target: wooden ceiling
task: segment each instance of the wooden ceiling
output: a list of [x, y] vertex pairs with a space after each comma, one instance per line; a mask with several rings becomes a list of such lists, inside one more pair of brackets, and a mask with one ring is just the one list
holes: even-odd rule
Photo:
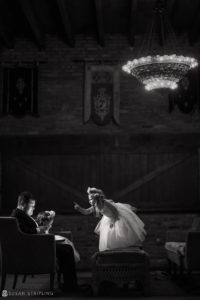
[[[16, 38], [23, 38], [34, 41], [39, 49], [45, 49], [45, 39], [46, 35], [54, 35], [65, 42], [70, 47], [75, 47], [77, 35], [82, 34], [93, 36], [97, 43], [103, 47], [106, 47], [105, 39], [106, 35], [121, 34], [127, 37], [130, 45], [134, 45], [136, 35], [144, 35], [145, 29], [151, 20], [152, 12], [157, 0], [0, 0], [0, 42], [1, 48], [14, 48]], [[200, 0], [166, 0], [167, 11], [174, 29], [177, 35], [186, 34], [190, 45], [194, 45], [200, 38]]]

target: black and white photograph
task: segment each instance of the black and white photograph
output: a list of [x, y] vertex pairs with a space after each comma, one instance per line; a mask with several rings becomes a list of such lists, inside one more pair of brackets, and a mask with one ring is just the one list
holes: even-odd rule
[[200, 69], [200, 0], [0, 0], [0, 297], [7, 299], [53, 299], [96, 300], [196, 300], [200, 299]]

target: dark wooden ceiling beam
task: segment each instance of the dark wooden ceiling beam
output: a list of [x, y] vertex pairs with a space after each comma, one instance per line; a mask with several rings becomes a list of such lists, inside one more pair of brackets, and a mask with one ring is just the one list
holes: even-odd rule
[[130, 18], [129, 27], [130, 25], [129, 34], [129, 39], [131, 46], [134, 46], [135, 42], [136, 25], [136, 11], [137, 13], [138, 0], [131, 0], [130, 13]]
[[23, 12], [30, 26], [37, 43], [38, 47], [41, 49], [43, 49], [45, 44], [45, 36], [41, 29], [40, 28], [36, 17], [33, 11], [31, 4], [29, 0], [19, 0], [20, 5]]
[[11, 38], [9, 34], [5, 31], [4, 27], [0, 22], [0, 36], [4, 43], [6, 47], [10, 49], [14, 48], [14, 42], [13, 38]]
[[67, 41], [71, 47], [74, 47], [75, 43], [75, 40], [70, 20], [68, 13], [68, 12], [65, 1], [63, 0], [56, 0], [59, 11], [64, 28]]
[[103, 13], [102, 4], [102, 0], [94, 0], [95, 7], [96, 19], [97, 28], [98, 40], [99, 44], [103, 47], [105, 46], [104, 29], [103, 22]]

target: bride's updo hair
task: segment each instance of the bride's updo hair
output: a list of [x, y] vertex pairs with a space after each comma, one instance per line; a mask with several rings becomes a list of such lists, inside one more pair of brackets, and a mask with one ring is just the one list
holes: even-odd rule
[[89, 194], [98, 194], [104, 197], [105, 197], [105, 195], [103, 191], [103, 190], [93, 187], [88, 187], [87, 192]]
[[92, 195], [93, 204], [91, 205], [93, 206], [95, 215], [98, 217], [101, 215], [100, 210], [101, 207], [103, 203], [105, 196], [104, 192], [103, 191], [103, 190], [93, 187], [88, 187], [87, 192], [88, 194]]

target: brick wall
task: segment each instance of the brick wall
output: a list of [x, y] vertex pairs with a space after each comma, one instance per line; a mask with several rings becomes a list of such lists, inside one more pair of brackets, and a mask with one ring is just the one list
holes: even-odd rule
[[[191, 133], [200, 131], [200, 120], [199, 113], [189, 114], [183, 114], [176, 108], [173, 113], [168, 114], [168, 100], [167, 95], [156, 92], [146, 92], [137, 80], [121, 71], [120, 84], [120, 127], [112, 123], [105, 126], [98, 126], [90, 122], [83, 125], [84, 67], [84, 61], [120, 61], [120, 65], [135, 56], [137, 49], [130, 47], [126, 37], [119, 35], [106, 37], [105, 48], [100, 47], [92, 37], [79, 35], [76, 39], [76, 48], [70, 48], [53, 36], [46, 36], [46, 51], [39, 51], [34, 44], [26, 40], [18, 39], [15, 44], [15, 49], [1, 51], [0, 56], [1, 63], [5, 62], [42, 61], [40, 66], [38, 100], [39, 112], [39, 118], [27, 116], [22, 119], [6, 116], [0, 118], [0, 136], [18, 135], [27, 136], [66, 135], [79, 134], [91, 135], [108, 134], [115, 135], [124, 133], [133, 135], [143, 133], [147, 134], [166, 133]], [[141, 216], [147, 226], [148, 236], [144, 246], [151, 256], [152, 267], [162, 267], [166, 265], [164, 249], [165, 233], [168, 228], [175, 228], [190, 227], [193, 215], [145, 214]], [[58, 215], [55, 224], [55, 229], [69, 229], [73, 230], [74, 241], [81, 255], [82, 259], [79, 268], [87, 268], [91, 266], [90, 257], [97, 249], [98, 241], [93, 232], [96, 222], [93, 217], [73, 216], [64, 216]], [[194, 53], [199, 57], [199, 43], [195, 49], [185, 45], [187, 55]], [[2, 97], [2, 89], [0, 89], [0, 100]]]
[[[148, 252], [150, 256], [151, 268], [156, 269], [162, 269], [167, 267], [167, 262], [164, 249], [165, 238], [167, 230], [187, 230], [191, 225], [195, 214], [183, 214], [179, 215], [173, 214], [141, 214], [140, 218], [144, 221], [148, 235], [144, 243], [144, 249]], [[98, 236], [95, 236], [94, 229], [98, 221], [95, 217], [89, 216], [73, 215], [57, 215], [54, 225], [53, 229], [56, 231], [63, 230], [70, 230], [72, 231], [74, 243], [81, 256], [81, 260], [77, 266], [80, 269], [91, 269], [91, 257], [98, 249]]]
[[[133, 133], [182, 132], [190, 132], [199, 131], [199, 113], [189, 114], [183, 114], [176, 108], [174, 112], [170, 114], [168, 112], [168, 100], [166, 95], [155, 92], [147, 92], [143, 88], [133, 77], [121, 71], [120, 84], [120, 96], [121, 100], [120, 109], [120, 126], [116, 126], [112, 122], [106, 126], [98, 126], [92, 123], [92, 121], [87, 124], [83, 124], [84, 71], [84, 65], [83, 61], [91, 60], [98, 61], [104, 60], [113, 62], [119, 61], [120, 66], [129, 59], [133, 58], [137, 50], [129, 46], [126, 37], [119, 35], [107, 36], [106, 41], [106, 47], [101, 48], [91, 36], [77, 36], [75, 48], [70, 48], [61, 41], [52, 36], [47, 36], [46, 41], [46, 47], [45, 51], [38, 51], [34, 44], [28, 41], [18, 39], [14, 50], [6, 50], [0, 53], [0, 61], [5, 62], [36, 61], [43, 61], [40, 66], [38, 102], [39, 108], [39, 118], [30, 117], [28, 116], [23, 119], [17, 119], [11, 116], [7, 116], [0, 119], [0, 135], [19, 134], [31, 135], [66, 134], [94, 134], [109, 133], [113, 134], [127, 132]], [[194, 49], [185, 45], [187, 54], [196, 53], [198, 57], [199, 45]], [[2, 95], [2, 88], [0, 92]]]

